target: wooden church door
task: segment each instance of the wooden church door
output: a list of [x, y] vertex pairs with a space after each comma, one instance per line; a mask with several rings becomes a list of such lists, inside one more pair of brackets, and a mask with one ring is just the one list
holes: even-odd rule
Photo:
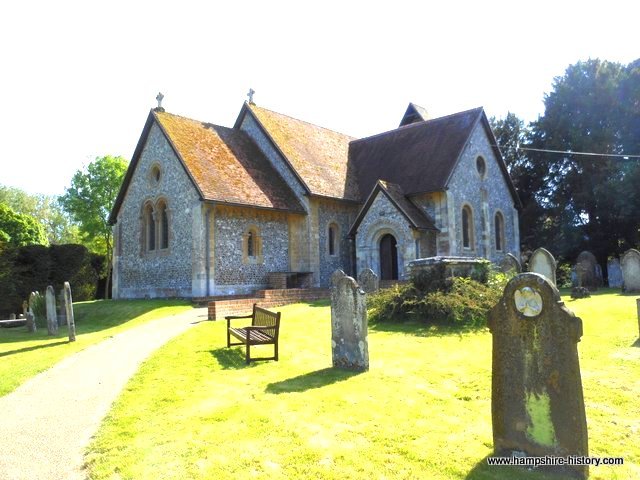
[[397, 242], [394, 236], [390, 234], [386, 234], [381, 238], [380, 245], [380, 266], [381, 280], [397, 280], [398, 276]]

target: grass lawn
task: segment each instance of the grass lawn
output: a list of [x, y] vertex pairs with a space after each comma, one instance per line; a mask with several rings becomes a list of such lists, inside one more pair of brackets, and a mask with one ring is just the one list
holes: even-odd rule
[[29, 378], [47, 369], [65, 357], [124, 330], [154, 319], [183, 312], [191, 308], [190, 303], [184, 301], [150, 300], [132, 300], [130, 301], [98, 301], [74, 303], [74, 312], [76, 327], [76, 342], [68, 342], [68, 330], [66, 326], [60, 327], [58, 336], [48, 336], [46, 328], [39, 328], [35, 334], [27, 333], [25, 327], [10, 328], [0, 328], [0, 397], [12, 391]]
[[[559, 477], [504, 467], [487, 467], [485, 458], [493, 452], [490, 405], [491, 335], [486, 329], [468, 332], [410, 324], [381, 324], [369, 326], [370, 372], [357, 374], [331, 369], [329, 306], [325, 303], [282, 306], [281, 360], [245, 365], [242, 347], [227, 349], [224, 322], [203, 322], [158, 350], [134, 376], [104, 422], [86, 456], [91, 479], [236, 479], [554, 479]], [[624, 456], [624, 466], [590, 468], [591, 479], [640, 479], [640, 402], [640, 348], [632, 346], [638, 335], [634, 297], [607, 291], [587, 299], [566, 302], [584, 321], [584, 335], [579, 347], [592, 456]]]

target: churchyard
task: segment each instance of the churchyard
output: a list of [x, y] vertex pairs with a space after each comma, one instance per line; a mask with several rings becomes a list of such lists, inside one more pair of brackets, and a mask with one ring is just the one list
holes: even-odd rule
[[[259, 362], [246, 366], [242, 347], [226, 348], [225, 322], [202, 322], [158, 350], [131, 380], [102, 425], [85, 458], [92, 478], [250, 478], [511, 479], [554, 479], [563, 477], [507, 467], [487, 466], [486, 458], [493, 453], [491, 402], [492, 336], [487, 328], [469, 329], [412, 322], [381, 322], [368, 325], [368, 367], [354, 370], [332, 368], [331, 313], [328, 301], [278, 307], [282, 314], [279, 362]], [[624, 479], [640, 477], [640, 449], [636, 440], [640, 431], [640, 406], [636, 398], [640, 387], [640, 350], [635, 295], [612, 289], [599, 289], [586, 299], [572, 300], [567, 289], [563, 291], [566, 306], [582, 319], [583, 332], [577, 345], [584, 396], [590, 457], [624, 457], [624, 465], [590, 467], [590, 479]]]
[[64, 358], [125, 330], [149, 321], [190, 309], [191, 305], [188, 301], [148, 300], [103, 302], [105, 301], [82, 302], [74, 304], [77, 341], [69, 342], [67, 325], [60, 326], [56, 335], [48, 335], [47, 328], [38, 328], [35, 333], [27, 332], [24, 327], [6, 329], [0, 327], [0, 396], [5, 395], [13, 390], [29, 378], [49, 368]]

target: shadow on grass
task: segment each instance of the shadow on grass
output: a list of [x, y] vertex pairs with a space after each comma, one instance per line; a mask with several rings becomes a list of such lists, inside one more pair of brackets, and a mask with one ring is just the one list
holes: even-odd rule
[[369, 329], [373, 331], [397, 333], [403, 333], [421, 337], [433, 337], [456, 336], [461, 336], [467, 333], [473, 333], [483, 331], [486, 327], [482, 326], [476, 327], [462, 326], [443, 324], [428, 324], [414, 320], [389, 320], [387, 321], [372, 321], [369, 325]]
[[317, 371], [311, 372], [281, 381], [268, 384], [265, 390], [266, 393], [277, 394], [283, 393], [302, 392], [312, 389], [319, 388], [345, 380], [364, 372], [343, 370], [332, 368], [326, 368]]
[[464, 478], [467, 480], [563, 480], [567, 478], [573, 478], [562, 474], [539, 471], [530, 471], [525, 468], [521, 468], [508, 466], [490, 466], [487, 462], [488, 455], [478, 462], [468, 473]]
[[50, 343], [39, 345], [17, 349], [0, 353], [0, 357], [10, 356], [10, 355], [27, 352], [55, 346], [70, 343], [66, 341], [58, 341]]
[[640, 348], [640, 338], [639, 338], [630, 346]]
[[224, 370], [249, 368], [251, 365], [246, 365], [244, 349], [236, 348], [228, 348], [227, 347], [209, 351], [212, 356], [217, 360], [219, 364]]

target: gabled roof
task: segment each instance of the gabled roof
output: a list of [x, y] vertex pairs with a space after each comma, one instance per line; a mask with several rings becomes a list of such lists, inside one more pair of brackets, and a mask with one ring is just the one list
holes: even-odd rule
[[426, 213], [414, 204], [411, 200], [407, 198], [399, 185], [382, 180], [378, 180], [351, 227], [348, 235], [351, 236], [355, 235], [360, 224], [364, 218], [379, 192], [382, 192], [406, 219], [411, 227], [421, 230], [438, 230], [433, 221]]
[[273, 144], [281, 153], [293, 172], [311, 195], [321, 196], [356, 201], [360, 200], [356, 175], [352, 170], [348, 160], [349, 144], [354, 138], [347, 135], [314, 125], [246, 102], [238, 117], [235, 127], [239, 127], [245, 114], [251, 114]]
[[361, 191], [371, 191], [378, 179], [382, 178], [402, 186], [404, 192], [409, 195], [427, 192], [444, 190], [450, 176], [465, 145], [482, 114], [482, 108], [477, 108], [472, 110], [409, 125], [363, 139], [354, 141], [350, 145], [350, 158], [359, 172], [359, 187]]
[[387, 132], [351, 142], [349, 152], [350, 159], [357, 173], [360, 192], [371, 191], [378, 179], [383, 178], [393, 183], [400, 185], [407, 196], [436, 191], [442, 191], [446, 189], [461, 155], [475, 127], [481, 123], [487, 133], [499, 165], [517, 206], [521, 204], [514, 188], [483, 109], [480, 107], [443, 117], [407, 125]]
[[246, 133], [239, 130], [219, 126], [171, 114], [157, 110], [151, 110], [110, 217], [110, 222], [115, 223], [117, 214], [145, 144], [151, 127], [154, 122], [159, 126], [203, 200], [302, 213], [304, 211], [294, 194], [257, 146]]
[[413, 103], [409, 103], [409, 105], [398, 127], [400, 127], [414, 123], [429, 120], [429, 115], [426, 109], [420, 106]]

